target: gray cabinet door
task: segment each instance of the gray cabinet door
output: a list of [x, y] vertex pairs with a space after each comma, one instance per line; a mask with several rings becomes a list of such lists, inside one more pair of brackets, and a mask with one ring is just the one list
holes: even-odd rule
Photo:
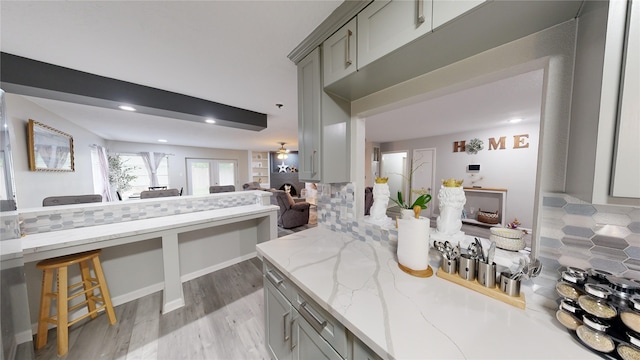
[[265, 278], [263, 282], [264, 284], [264, 296], [265, 302], [264, 306], [265, 316], [266, 343], [267, 349], [273, 359], [280, 360], [288, 360], [292, 359], [292, 340], [291, 338], [292, 330], [291, 326], [292, 322], [292, 310], [294, 311], [286, 298]]
[[292, 327], [293, 345], [293, 360], [314, 360], [319, 359], [342, 360], [342, 358], [314, 329], [305, 319], [301, 317], [294, 308], [295, 319]]
[[359, 339], [354, 336], [353, 339], [353, 353], [352, 360], [379, 360], [382, 359]]
[[299, 181], [318, 182], [321, 180], [321, 158], [322, 154], [321, 143], [322, 126], [321, 125], [321, 113], [322, 89], [320, 61], [320, 48], [317, 48], [298, 63], [298, 94], [299, 116], [298, 120], [299, 142], [299, 156], [298, 160], [299, 176]]
[[357, 67], [356, 28], [356, 18], [354, 18], [329, 38], [323, 42], [322, 53], [323, 51], [323, 68], [324, 86], [329, 85], [339, 80], [356, 71]]
[[402, 0], [376, 0], [360, 12], [357, 17], [358, 43], [358, 67], [360, 68], [425, 34], [432, 30], [432, 0], [416, 0], [412, 1]]
[[612, 177], [612, 196], [619, 197], [640, 198], [640, 140], [640, 122], [639, 118], [640, 108], [638, 101], [640, 95], [640, 1], [635, 0], [630, 3], [627, 21], [626, 46], [620, 92], [620, 100], [618, 114], [618, 125], [614, 167]]

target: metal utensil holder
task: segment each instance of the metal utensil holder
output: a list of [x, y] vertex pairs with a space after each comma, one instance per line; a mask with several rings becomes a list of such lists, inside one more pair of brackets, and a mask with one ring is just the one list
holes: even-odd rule
[[458, 262], [456, 258], [450, 259], [443, 257], [442, 260], [442, 266], [441, 266], [444, 271], [450, 274], [454, 274], [457, 272], [458, 268]]
[[477, 259], [468, 254], [462, 254], [459, 258], [459, 266], [458, 273], [460, 277], [466, 280], [471, 281], [475, 280], [476, 276], [477, 263]]

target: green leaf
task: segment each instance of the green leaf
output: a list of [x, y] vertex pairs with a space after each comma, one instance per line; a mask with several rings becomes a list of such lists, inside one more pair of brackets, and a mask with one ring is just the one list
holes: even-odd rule
[[422, 194], [424, 195], [420, 195], [415, 201], [411, 207], [413, 208], [415, 206], [419, 206], [423, 209], [425, 209], [427, 208], [427, 204], [431, 199], [431, 195], [429, 194]]
[[398, 201], [398, 203], [402, 204], [401, 207], [406, 207], [404, 203], [401, 191], [398, 191], [397, 195]]

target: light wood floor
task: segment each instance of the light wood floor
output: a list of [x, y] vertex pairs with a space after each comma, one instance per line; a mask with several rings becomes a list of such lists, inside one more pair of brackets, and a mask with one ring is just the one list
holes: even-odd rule
[[[254, 258], [187, 282], [183, 284], [186, 306], [164, 315], [161, 314], [162, 293], [158, 292], [116, 307], [117, 324], [110, 326], [104, 313], [96, 319], [82, 322], [71, 327], [69, 334], [69, 353], [59, 359], [128, 359], [187, 359], [191, 360], [206, 359], [269, 359], [265, 346], [262, 274], [262, 265], [260, 259]], [[46, 347], [35, 352], [36, 359], [57, 359], [55, 329], [51, 329]]]

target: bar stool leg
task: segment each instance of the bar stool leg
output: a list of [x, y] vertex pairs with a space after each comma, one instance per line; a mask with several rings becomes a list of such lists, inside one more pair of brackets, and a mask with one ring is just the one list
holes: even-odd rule
[[67, 290], [68, 278], [67, 267], [62, 267], [58, 268], [58, 281], [57, 312], [57, 340], [58, 356], [64, 356], [68, 351], [68, 295]]
[[[80, 268], [81, 275], [83, 283], [83, 287], [86, 292], [92, 285], [91, 276], [88, 261], [83, 261], [78, 264]], [[94, 291], [89, 292], [85, 294], [86, 299], [89, 313], [91, 318], [93, 319], [97, 318], [95, 296]]]
[[50, 314], [51, 296], [49, 296], [52, 291], [53, 281], [53, 269], [47, 269], [43, 271], [43, 276], [41, 292], [40, 307], [38, 326], [36, 341], [36, 349], [39, 349], [46, 345], [48, 334], [48, 321]]
[[95, 274], [98, 280], [102, 297], [103, 298], [107, 314], [110, 324], [112, 325], [116, 323], [116, 318], [109, 292], [107, 284], [100, 261], [98, 256], [92, 258], [93, 265]]

